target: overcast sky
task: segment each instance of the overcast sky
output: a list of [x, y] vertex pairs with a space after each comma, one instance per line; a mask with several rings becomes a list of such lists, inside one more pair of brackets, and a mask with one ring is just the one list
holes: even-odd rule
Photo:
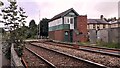
[[[100, 18], [100, 15], [105, 15], [103, 16], [107, 18], [114, 17], [118, 17], [118, 1], [120, 0], [17, 0], [19, 6], [23, 7], [26, 12], [26, 15], [28, 15], [28, 18], [26, 19], [28, 23], [25, 25], [29, 25], [27, 24], [31, 21], [30, 20], [34, 19], [37, 24], [39, 23], [39, 19], [46, 18], [50, 19], [51, 18], [56, 15], [68, 9], [73, 8], [81, 15], [87, 15], [88, 18]], [[8, 5], [7, 0], [2, 0], [5, 4], [6, 7]], [[2, 8], [1, 6], [0, 8]]]

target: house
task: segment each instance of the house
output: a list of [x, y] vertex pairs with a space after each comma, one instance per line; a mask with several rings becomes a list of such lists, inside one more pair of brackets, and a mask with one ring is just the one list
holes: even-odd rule
[[119, 20], [117, 21], [113, 21], [109, 22], [111, 26], [110, 25], [109, 32], [109, 42], [118, 43], [120, 44], [120, 24]]
[[87, 24], [88, 22], [87, 29], [89, 30], [93, 29], [97, 30], [106, 28], [110, 28], [110, 24], [107, 22], [101, 19], [88, 19], [88, 20]]
[[79, 41], [82, 42], [87, 41], [87, 35], [86, 37], [87, 33], [87, 17], [88, 16], [84, 15], [83, 16], [78, 14], [73, 8], [71, 8], [57, 15], [55, 15], [51, 20], [50, 18], [49, 25], [49, 38], [55, 40], [67, 42], [75, 42]]
[[99, 40], [103, 41], [108, 42], [108, 31], [105, 29], [107, 29], [111, 26], [110, 25], [109, 23], [102, 19], [89, 19], [87, 20], [87, 24], [88, 34], [89, 40], [91, 43], [95, 43]]
[[87, 21], [88, 25], [87, 26], [88, 32], [89, 40], [91, 43], [95, 43], [99, 41], [108, 42], [119, 43], [120, 41], [120, 23], [116, 21], [113, 21], [107, 22], [103, 19], [88, 19], [88, 23]]
[[120, 22], [116, 21], [111, 22], [113, 21], [109, 22], [111, 26], [109, 27], [112, 28], [119, 28], [120, 26]]

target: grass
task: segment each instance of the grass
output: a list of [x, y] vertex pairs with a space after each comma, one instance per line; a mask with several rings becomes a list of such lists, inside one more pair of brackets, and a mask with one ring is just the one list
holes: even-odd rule
[[120, 49], [120, 44], [116, 43], [110, 43], [100, 42], [102, 43], [97, 43], [96, 47], [97, 46], [104, 47], [113, 48]]
[[[92, 45], [95, 46], [102, 47], [113, 48], [120, 49], [120, 44], [116, 43], [111, 43], [101, 42], [97, 42], [96, 45]], [[90, 45], [90, 42], [80, 42], [77, 44], [82, 45]]]
[[77, 44], [82, 45], [90, 45], [90, 42], [80, 42]]

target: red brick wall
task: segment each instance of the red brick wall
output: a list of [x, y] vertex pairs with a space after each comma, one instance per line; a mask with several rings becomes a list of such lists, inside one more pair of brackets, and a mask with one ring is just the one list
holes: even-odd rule
[[55, 40], [63, 41], [64, 39], [64, 31], [62, 30], [56, 30], [55, 33]]
[[57, 30], [55, 31], [49, 31], [49, 38], [54, 40], [63, 41], [64, 39], [64, 30]]
[[49, 38], [51, 39], [55, 39], [54, 33], [56, 32], [54, 31], [49, 31]]
[[73, 42], [77, 42], [79, 40], [76, 40], [80, 38], [75, 34], [77, 33], [73, 32]]
[[[69, 30], [58, 30], [54, 31], [49, 31], [49, 38], [54, 40], [63, 41], [64, 41], [64, 32], [67, 31], [69, 32]], [[71, 39], [69, 38], [68, 38], [69, 40]], [[70, 34], [69, 33], [69, 35], [70, 35]]]
[[78, 36], [74, 33], [73, 32], [74, 40], [75, 41], [86, 42], [87, 40], [87, 36], [86, 38], [87, 32], [87, 16], [78, 16], [77, 19], [77, 29], [78, 31], [84, 33], [82, 35], [78, 35]]

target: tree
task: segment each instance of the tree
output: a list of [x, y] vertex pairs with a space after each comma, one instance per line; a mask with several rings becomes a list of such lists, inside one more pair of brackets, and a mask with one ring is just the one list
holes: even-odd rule
[[0, 2], [0, 6], [3, 6], [4, 4], [1, 0]]
[[109, 21], [105, 18], [103, 19], [107, 22]]
[[118, 20], [116, 19], [118, 18], [114, 17], [114, 21]]
[[45, 18], [43, 18], [40, 22], [40, 35], [46, 37], [48, 36], [48, 23], [49, 19]]
[[[2, 14], [2, 18], [5, 19], [1, 22], [6, 23], [4, 24], [10, 28], [9, 31], [11, 33], [7, 34], [9, 35], [7, 39], [6, 39], [8, 44], [11, 45], [13, 42], [15, 45], [15, 46], [18, 50], [17, 51], [21, 50], [23, 45], [23, 39], [21, 35], [20, 34], [18, 28], [19, 30], [20, 26], [25, 26], [26, 21], [24, 20], [28, 17], [25, 15], [24, 9], [23, 11], [23, 8], [19, 7], [19, 9], [16, 1], [10, 1], [10, 5], [9, 6], [4, 8], [1, 10]], [[21, 51], [17, 53], [19, 54], [17, 55], [21, 55]], [[11, 47], [10, 45], [8, 50], [10, 50], [10, 46]]]
[[28, 26], [22, 26], [22, 27], [16, 30], [17, 32], [18, 30], [19, 35], [23, 38], [21, 39], [26, 39], [28, 36], [28, 30], [29, 30]]
[[36, 27], [37, 26], [34, 20], [31, 20], [29, 24], [29, 28], [32, 29]]
[[32, 37], [30, 38], [35, 38], [35, 37], [37, 34], [37, 26], [34, 20], [31, 20], [29, 24], [29, 36], [28, 34], [29, 37], [28, 38]]

